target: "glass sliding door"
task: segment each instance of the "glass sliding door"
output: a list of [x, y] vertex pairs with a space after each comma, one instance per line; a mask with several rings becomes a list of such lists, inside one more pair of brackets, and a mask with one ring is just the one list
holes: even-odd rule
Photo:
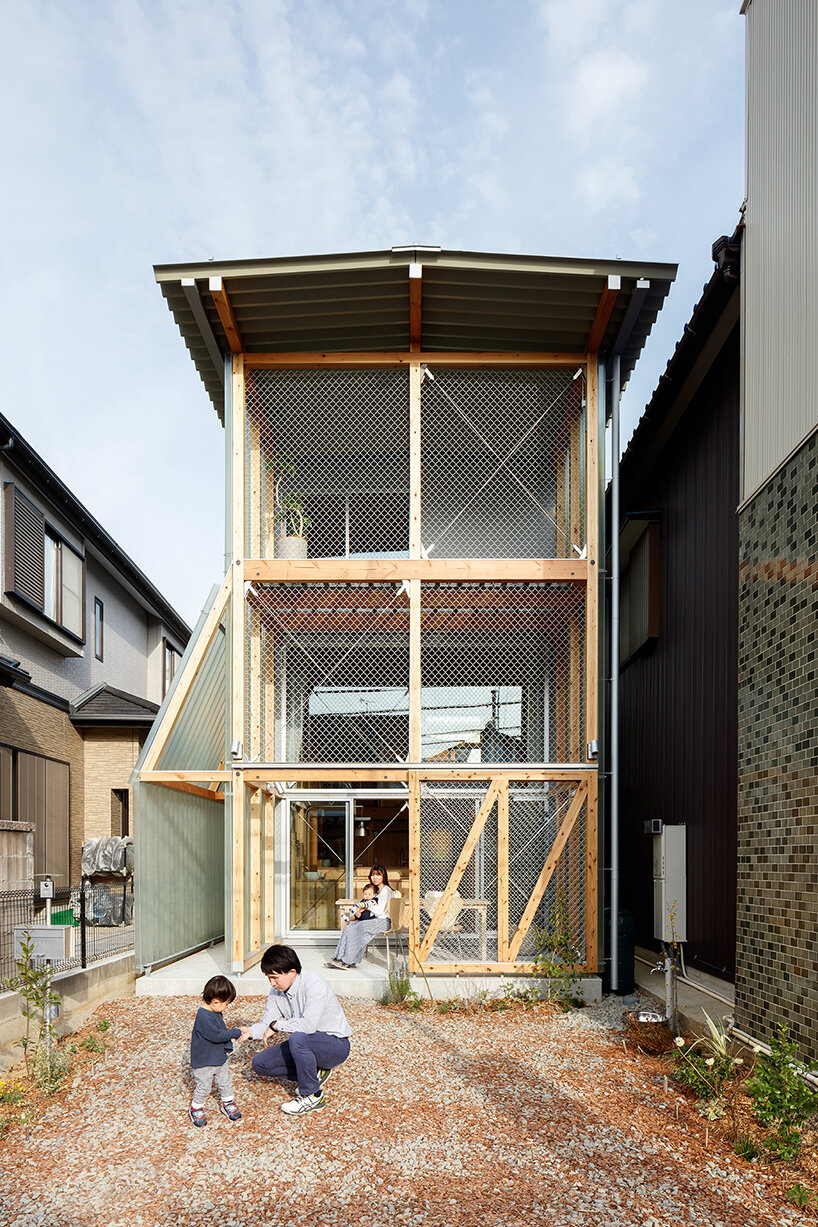
[[350, 812], [351, 804], [347, 801], [312, 800], [305, 798], [289, 801], [289, 930], [305, 932], [321, 932], [339, 929], [339, 919], [336, 900], [347, 896], [347, 884]]

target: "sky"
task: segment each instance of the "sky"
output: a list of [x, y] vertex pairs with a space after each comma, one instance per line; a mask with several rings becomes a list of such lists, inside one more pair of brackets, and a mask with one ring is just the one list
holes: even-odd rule
[[191, 626], [224, 567], [224, 434], [153, 277], [153, 264], [385, 249], [414, 242], [461, 250], [678, 262], [679, 276], [622, 400], [623, 445], [632, 432], [713, 269], [711, 243], [735, 228], [744, 194], [744, 24], [735, 0], [357, 0], [0, 0], [2, 331], [6, 343], [2, 411]]

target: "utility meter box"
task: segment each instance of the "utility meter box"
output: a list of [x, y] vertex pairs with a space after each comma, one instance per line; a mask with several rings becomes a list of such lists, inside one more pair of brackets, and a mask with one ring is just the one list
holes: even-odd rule
[[686, 868], [686, 828], [685, 824], [663, 825], [660, 833], [653, 835], [654, 937], [663, 942], [686, 941], [686, 891], [687, 887]]
[[73, 957], [74, 929], [72, 925], [33, 925], [14, 927], [14, 956], [16, 961], [22, 958], [22, 945], [25, 940], [31, 940], [33, 957], [57, 962], [66, 961]]

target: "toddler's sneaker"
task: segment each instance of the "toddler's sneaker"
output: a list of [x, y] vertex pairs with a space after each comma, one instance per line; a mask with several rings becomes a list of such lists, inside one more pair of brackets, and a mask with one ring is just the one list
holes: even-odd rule
[[242, 1113], [237, 1108], [232, 1100], [220, 1102], [220, 1109], [231, 1123], [235, 1123], [242, 1119]]
[[203, 1108], [194, 1107], [192, 1104], [188, 1113], [191, 1120], [196, 1127], [202, 1127], [207, 1125], [207, 1119]]

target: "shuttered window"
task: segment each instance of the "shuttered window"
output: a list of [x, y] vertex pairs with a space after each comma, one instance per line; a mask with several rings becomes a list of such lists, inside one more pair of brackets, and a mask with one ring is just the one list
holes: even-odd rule
[[43, 513], [11, 482], [4, 489], [5, 549], [5, 591], [33, 606], [80, 641], [84, 643], [84, 598], [85, 558], [47, 525]]
[[10, 482], [4, 489], [4, 515], [6, 530], [5, 550], [6, 566], [5, 586], [7, 591], [28, 601], [42, 611], [45, 603], [45, 522], [43, 514]]

